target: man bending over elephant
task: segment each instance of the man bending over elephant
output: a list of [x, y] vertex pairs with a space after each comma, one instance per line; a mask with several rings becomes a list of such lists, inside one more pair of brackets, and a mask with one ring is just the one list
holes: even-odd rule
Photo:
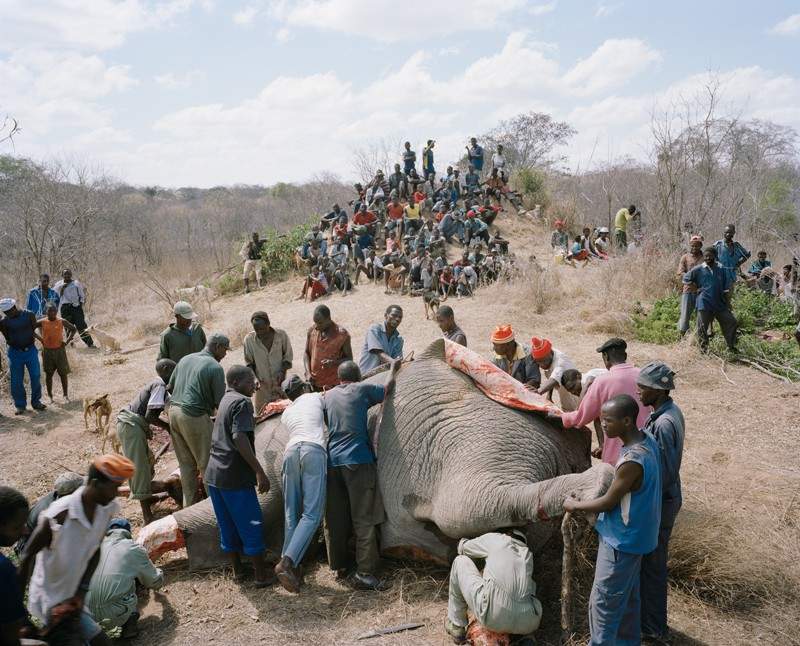
[[539, 367], [544, 373], [546, 380], [537, 391], [539, 395], [547, 395], [552, 402], [553, 391], [558, 390], [560, 408], [566, 411], [574, 411], [578, 406], [578, 399], [562, 385], [561, 380], [564, 370], [575, 369], [575, 365], [565, 353], [553, 347], [550, 339], [533, 337], [531, 341], [531, 355]]
[[394, 390], [395, 378], [401, 364], [401, 360], [393, 360], [390, 375], [385, 385], [362, 383], [359, 367], [352, 361], [343, 362], [338, 369], [340, 384], [324, 394], [324, 403], [329, 428], [327, 498], [325, 517], [325, 529], [329, 566], [343, 579], [350, 568], [348, 541], [351, 533], [355, 536], [356, 554], [356, 569], [349, 581], [354, 588], [368, 590], [380, 590], [386, 587], [375, 576], [379, 559], [376, 528], [384, 519], [385, 515], [378, 485], [376, 461], [370, 442], [367, 421], [368, 410], [373, 405], [384, 401]]
[[[491, 532], [473, 539], [462, 539], [458, 546], [458, 554], [451, 567], [449, 586], [448, 613], [445, 629], [456, 644], [466, 643], [467, 610], [471, 611], [482, 626], [492, 631], [517, 635], [528, 635], [539, 627], [542, 614], [542, 605], [536, 597], [536, 584], [533, 578], [533, 557], [526, 544], [524, 533], [516, 528], [505, 533]], [[473, 559], [486, 560], [482, 575]]]
[[376, 323], [370, 326], [366, 334], [358, 364], [361, 374], [365, 375], [376, 368], [393, 360], [402, 358], [404, 341], [397, 330], [403, 319], [403, 309], [398, 305], [390, 305], [385, 311], [384, 323]]
[[530, 389], [537, 389], [541, 382], [541, 376], [539, 368], [530, 353], [527, 347], [516, 342], [514, 332], [510, 325], [501, 325], [496, 327], [491, 336], [494, 353], [492, 363], [499, 368]]

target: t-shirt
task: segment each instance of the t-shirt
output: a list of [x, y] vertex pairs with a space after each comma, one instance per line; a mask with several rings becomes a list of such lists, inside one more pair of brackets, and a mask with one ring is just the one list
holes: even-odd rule
[[[329, 387], [339, 385], [338, 373], [338, 361], [344, 358], [343, 351], [344, 345], [350, 341], [350, 336], [346, 329], [334, 324], [328, 332], [324, 335], [313, 326], [309, 330], [307, 334], [306, 351], [308, 356], [309, 370], [311, 377], [310, 381], [317, 388]], [[337, 360], [333, 363], [322, 365], [323, 360]]]
[[730, 291], [734, 279], [726, 268], [721, 267], [717, 264], [710, 268], [705, 262], [691, 269], [683, 278], [683, 284], [694, 284], [699, 289], [695, 308], [699, 311], [721, 312], [728, 309], [725, 293]]
[[370, 446], [368, 433], [367, 420], [368, 408], [383, 401], [385, 396], [385, 387], [380, 385], [361, 382], [342, 384], [326, 392], [324, 396], [324, 407], [327, 412], [329, 429], [329, 466], [337, 466], [375, 463], [375, 457]]
[[403, 218], [404, 210], [405, 209], [404, 205], [399, 203], [396, 205], [393, 203], [389, 203], [387, 206], [387, 214], [391, 220], [400, 220]]
[[370, 211], [363, 212], [359, 211], [353, 218], [353, 223], [357, 225], [368, 225], [376, 222], [377, 218], [375, 214]]
[[220, 402], [212, 434], [212, 441], [208, 464], [204, 476], [205, 482], [218, 488], [231, 490], [248, 488], [256, 485], [256, 474], [240, 454], [234, 440], [241, 434], [245, 434], [250, 444], [254, 449], [254, 434], [255, 426], [251, 399], [229, 387]]
[[322, 393], [307, 393], [300, 396], [282, 413], [281, 422], [289, 432], [289, 439], [286, 444], [286, 451], [292, 445], [302, 442], [310, 442], [326, 448], [323, 402]]
[[170, 379], [172, 398], [172, 405], [180, 407], [188, 416], [198, 417], [204, 415], [211, 415], [212, 411], [218, 406], [225, 392], [225, 379], [224, 370], [208, 350], [204, 350], [188, 355], [177, 365]]
[[628, 223], [632, 217], [632, 215], [627, 208], [622, 208], [616, 213], [614, 225], [616, 230], [622, 231], [626, 231]]
[[452, 329], [446, 332], [443, 332], [443, 337], [449, 340], [459, 344], [465, 347], [467, 346], [467, 340], [465, 334], [456, 324]]
[[166, 383], [159, 377], [141, 389], [137, 395], [128, 407], [129, 411], [145, 418], [148, 411], [154, 409], [163, 410], [166, 404]]
[[[688, 253], [681, 257], [679, 264], [678, 272], [683, 276], [694, 267], [704, 262], [702, 253], [695, 256], [694, 254]], [[683, 283], [683, 293], [697, 293], [697, 286], [691, 283], [687, 284]]]
[[16, 316], [10, 317], [6, 316], [0, 322], [0, 329], [10, 347], [20, 350], [26, 350], [34, 345], [34, 332], [37, 322], [35, 315], [31, 312], [26, 310], [19, 310]]
[[[401, 358], [403, 354], [404, 341], [402, 336], [395, 330], [391, 336], [387, 336], [385, 323], [374, 323], [367, 331], [359, 360], [359, 367], [363, 375], [379, 366], [381, 362], [378, 356], [371, 350], [380, 350], [395, 359]], [[395, 266], [399, 266], [399, 260], [395, 260]]]
[[15, 623], [26, 618], [27, 614], [23, 601], [23, 595], [18, 582], [17, 573], [16, 569], [12, 562], [4, 555], [0, 554], [0, 626]]
[[58, 318], [52, 321], [48, 318], [40, 319], [41, 327], [41, 334], [43, 342], [43, 349], [53, 350], [61, 348], [64, 340], [63, 333], [64, 326], [62, 320]]
[[410, 220], [418, 220], [420, 217], [420, 208], [419, 204], [413, 205], [415, 206], [407, 205], [404, 210], [405, 217]]

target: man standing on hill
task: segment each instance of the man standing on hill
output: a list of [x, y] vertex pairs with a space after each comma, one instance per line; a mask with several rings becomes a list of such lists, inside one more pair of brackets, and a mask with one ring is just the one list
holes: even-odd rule
[[472, 137], [470, 140], [470, 145], [466, 147], [469, 164], [473, 166], [478, 173], [482, 172], [484, 161], [484, 150], [482, 146], [478, 145], [476, 137]]
[[403, 309], [398, 305], [390, 305], [385, 311], [385, 322], [372, 324], [366, 334], [359, 361], [359, 367], [362, 375], [366, 374], [383, 364], [391, 363], [395, 359], [401, 359], [403, 355], [403, 337], [399, 335], [398, 328], [403, 318]]
[[31, 311], [17, 309], [15, 299], [3, 297], [0, 301], [0, 311], [3, 315], [0, 325], [0, 331], [6, 339], [10, 374], [10, 388], [17, 415], [22, 415], [26, 411], [27, 401], [24, 380], [24, 373], [27, 368], [31, 386], [31, 407], [38, 411], [46, 410], [46, 406], [41, 401], [41, 385], [40, 378], [41, 372], [38, 353], [34, 340], [43, 341], [37, 330], [42, 326]]
[[641, 428], [647, 419], [648, 411], [641, 403], [637, 388], [637, 380], [641, 371], [627, 361], [627, 344], [622, 338], [611, 338], [596, 349], [601, 355], [607, 373], [598, 375], [587, 389], [575, 411], [562, 413], [548, 412], [548, 419], [560, 420], [565, 428], [580, 428], [594, 422], [599, 447], [593, 452], [594, 456], [613, 466], [617, 463], [622, 445], [621, 439], [606, 436], [599, 424], [601, 408], [605, 402], [619, 395], [630, 395], [640, 405], [636, 421], [637, 428]]
[[717, 256], [716, 247], [708, 247], [703, 251], [704, 263], [696, 266], [687, 273], [682, 280], [684, 284], [694, 285], [699, 290], [696, 303], [697, 313], [697, 332], [701, 350], [705, 352], [709, 344], [708, 328], [715, 318], [719, 323], [729, 350], [736, 353], [736, 335], [738, 324], [736, 319], [731, 311], [730, 305], [733, 285], [735, 278], [735, 270], [724, 269], [717, 262]]
[[433, 149], [435, 145], [435, 140], [428, 140], [426, 145], [423, 150], [422, 158], [423, 162], [423, 174], [425, 181], [429, 182], [432, 190], [435, 189], [435, 177], [434, 154]]
[[304, 366], [307, 380], [315, 391], [321, 391], [339, 384], [337, 372], [340, 364], [353, 358], [350, 335], [347, 330], [332, 321], [329, 308], [325, 305], [320, 305], [315, 308], [313, 315], [313, 325], [308, 329], [304, 358]]
[[[683, 284], [683, 290], [681, 302], [680, 318], [678, 324], [678, 330], [683, 337], [688, 330], [691, 316], [695, 309], [697, 294], [697, 287], [692, 284]], [[703, 240], [702, 236], [697, 235], [693, 235], [690, 240], [690, 246], [689, 253], [683, 255], [680, 260], [678, 270], [678, 277], [682, 280], [683, 276], [694, 267], [703, 262], [702, 246]]]
[[160, 335], [160, 345], [157, 360], [169, 359], [177, 364], [187, 355], [201, 351], [206, 346], [206, 335], [201, 325], [195, 321], [196, 316], [191, 305], [185, 301], [177, 301], [173, 308], [176, 321], [168, 326]]
[[245, 364], [255, 372], [261, 386], [255, 391], [254, 404], [257, 416], [261, 413], [263, 406], [284, 397], [281, 385], [286, 376], [286, 371], [292, 367], [293, 352], [290, 340], [285, 331], [272, 327], [267, 312], [257, 311], [252, 314], [251, 319], [253, 330], [245, 336], [243, 346]]
[[628, 243], [627, 236], [627, 230], [628, 224], [637, 214], [635, 205], [630, 205], [629, 207], [620, 209], [616, 214], [614, 223], [615, 229], [614, 235], [615, 239], [615, 243], [618, 251], [623, 252], [627, 250]]
[[261, 290], [261, 256], [264, 244], [267, 241], [259, 239], [259, 232], [253, 232], [251, 240], [245, 242], [240, 254], [244, 257], [243, 282], [244, 281], [245, 294], [250, 291], [249, 286], [251, 277], [255, 275], [257, 286]]
[[86, 296], [86, 290], [81, 282], [74, 279], [70, 269], [65, 269], [62, 274], [62, 279], [55, 284], [54, 288], [59, 296], [60, 312], [63, 319], [69, 321], [77, 328], [81, 338], [88, 347], [95, 347], [92, 337], [86, 332], [87, 326], [85, 319], [84, 308]]
[[45, 273], [40, 276], [39, 285], [31, 289], [28, 294], [26, 309], [34, 313], [37, 319], [45, 317], [47, 313], [47, 304], [52, 303], [58, 306], [59, 302], [59, 294], [49, 285], [50, 279], [49, 275]]
[[751, 257], [751, 252], [743, 247], [739, 242], [734, 240], [736, 229], [734, 224], [727, 224], [724, 229], [724, 238], [715, 242], [713, 246], [716, 252], [717, 260], [716, 258], [717, 265], [723, 269], [728, 275], [732, 286], [735, 283], [742, 264]]
[[219, 363], [226, 355], [230, 347], [229, 339], [222, 334], [216, 333], [211, 335], [205, 348], [199, 352], [188, 355], [176, 366], [169, 380], [167, 391], [171, 393], [171, 404], [169, 410], [170, 433], [180, 471], [184, 502], [184, 506], [189, 506], [199, 501], [198, 490], [198, 475], [205, 472], [209, 458], [213, 425], [211, 418], [218, 406], [226, 390], [225, 372]]
[[658, 544], [655, 550], [643, 556], [641, 568], [641, 637], [651, 639], [658, 643], [665, 643], [668, 636], [667, 610], [668, 546], [674, 522], [682, 504], [680, 472], [685, 434], [684, 415], [669, 395], [674, 388], [674, 372], [666, 364], [656, 361], [643, 367], [637, 380], [638, 393], [642, 404], [653, 409], [641, 430], [652, 435], [660, 447], [662, 498]]
[[408, 177], [412, 171], [415, 171], [416, 157], [416, 153], [411, 148], [410, 142], [406, 141], [404, 144], [404, 150], [402, 154], [402, 158], [404, 166], [404, 172]]

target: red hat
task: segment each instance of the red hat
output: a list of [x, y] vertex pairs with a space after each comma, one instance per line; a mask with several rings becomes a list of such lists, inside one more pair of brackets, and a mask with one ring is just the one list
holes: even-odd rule
[[131, 461], [123, 456], [116, 454], [109, 454], [95, 457], [92, 462], [93, 466], [101, 473], [110, 480], [114, 482], [121, 482], [128, 479], [133, 475], [135, 470], [134, 465]]
[[466, 213], [466, 217], [469, 218], [474, 218], [476, 217], [476, 213], [474, 210], [470, 210]]
[[492, 343], [504, 344], [513, 341], [515, 337], [511, 325], [500, 325], [496, 327], [491, 336]]
[[552, 344], [550, 340], [536, 337], [531, 338], [531, 356], [537, 361], [544, 359], [552, 352]]

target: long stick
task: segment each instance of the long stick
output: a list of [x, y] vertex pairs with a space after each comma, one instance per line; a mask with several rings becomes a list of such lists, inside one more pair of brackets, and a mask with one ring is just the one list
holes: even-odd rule
[[565, 512], [561, 526], [563, 541], [561, 596], [561, 615], [562, 643], [565, 643], [572, 636], [572, 614], [571, 610], [572, 602], [572, 578], [574, 567], [574, 557], [572, 523], [571, 512]]
[[748, 365], [765, 374], [774, 378], [785, 382], [786, 383], [793, 383], [789, 379], [783, 376], [777, 374], [768, 370], [758, 363], [741, 357], [737, 357], [737, 360]]

